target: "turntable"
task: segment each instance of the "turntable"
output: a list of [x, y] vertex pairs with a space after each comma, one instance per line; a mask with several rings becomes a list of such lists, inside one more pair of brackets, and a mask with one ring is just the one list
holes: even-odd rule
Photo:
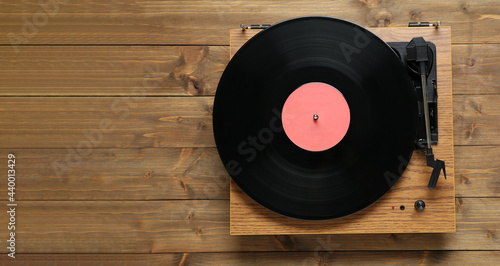
[[[366, 29], [350, 22], [330, 17], [302, 17], [271, 25], [257, 25], [231, 31], [231, 60], [223, 74], [215, 97], [213, 117], [214, 134], [220, 157], [232, 179], [230, 192], [231, 224], [231, 235], [393, 233], [455, 232], [455, 211], [450, 27], [422, 27]], [[412, 26], [432, 26], [423, 23]]]

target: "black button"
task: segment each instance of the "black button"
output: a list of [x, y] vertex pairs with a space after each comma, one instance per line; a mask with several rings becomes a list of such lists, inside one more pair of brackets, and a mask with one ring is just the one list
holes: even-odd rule
[[415, 203], [415, 209], [420, 211], [425, 209], [425, 202], [422, 200], [417, 200]]

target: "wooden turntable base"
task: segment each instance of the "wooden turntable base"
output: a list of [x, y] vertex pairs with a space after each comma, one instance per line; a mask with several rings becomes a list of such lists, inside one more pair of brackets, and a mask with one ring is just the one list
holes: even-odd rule
[[[441, 173], [436, 189], [430, 191], [427, 187], [432, 169], [426, 166], [425, 153], [416, 150], [405, 172], [393, 188], [385, 196], [369, 207], [359, 212], [343, 218], [327, 221], [304, 221], [282, 216], [266, 209], [251, 199], [231, 180], [230, 193], [230, 235], [330, 234], [405, 233], [443, 233], [456, 231], [455, 214], [454, 162], [453, 141], [453, 123], [451, 53], [451, 29], [447, 27], [433, 28], [374, 28], [368, 29], [387, 42], [408, 42], [414, 37], [420, 36], [436, 44], [437, 54], [438, 112], [439, 143], [433, 148], [436, 158], [446, 161], [447, 180]], [[260, 30], [231, 30], [231, 57], [248, 40]], [[414, 203], [418, 200], [424, 200], [426, 205], [425, 210], [417, 211], [414, 207]]]

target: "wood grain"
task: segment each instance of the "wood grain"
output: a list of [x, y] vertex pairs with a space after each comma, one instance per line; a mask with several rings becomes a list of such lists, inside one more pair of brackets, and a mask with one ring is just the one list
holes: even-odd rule
[[[19, 237], [17, 259], [11, 260], [4, 253], [0, 258], [1, 265], [21, 264], [34, 265], [62, 264], [107, 265], [123, 264], [160, 265], [204, 265], [208, 263], [224, 265], [267, 264], [280, 265], [363, 264], [439, 264], [459, 265], [498, 264], [500, 245], [498, 238], [500, 216], [499, 143], [498, 127], [500, 32], [497, 25], [500, 18], [500, 3], [494, 0], [465, 1], [457, 0], [406, 2], [399, 0], [321, 1], [201, 1], [106, 0], [102, 1], [54, 0], [59, 2], [57, 11], [30, 36], [23, 36], [23, 31], [30, 33], [34, 13], [44, 12], [40, 4], [51, 0], [0, 0], [0, 97], [0, 114], [0, 159], [11, 151], [18, 155]], [[452, 39], [455, 140], [457, 232], [452, 234], [403, 234], [276, 236], [229, 236], [229, 192], [226, 173], [219, 161], [211, 135], [211, 97], [202, 97], [186, 100], [172, 96], [212, 96], [229, 54], [229, 30], [244, 24], [273, 23], [293, 17], [312, 14], [337, 16], [367, 27], [406, 26], [408, 21], [442, 21], [445, 26], [452, 26]], [[103, 140], [78, 161], [72, 152], [80, 142], [87, 140], [83, 130], [99, 130], [99, 121], [109, 118], [117, 130], [105, 132]], [[51, 165], [55, 162], [66, 162], [67, 158], [73, 159], [73, 165], [58, 177]], [[26, 38], [23, 45], [11, 46], [10, 33]], [[116, 114], [109, 106], [116, 100], [121, 102], [116, 107], [128, 106], [128, 116], [122, 107]], [[0, 224], [6, 224], [6, 215], [0, 215]], [[0, 181], [0, 191], [6, 191], [6, 184]], [[0, 235], [6, 235], [6, 228], [0, 226]], [[5, 172], [5, 165], [0, 163], [0, 172]], [[146, 98], [129, 97], [146, 94]]]
[[500, 45], [475, 45], [453, 45], [452, 48], [453, 85], [453, 91], [454, 95], [461, 94], [470, 94], [474, 95], [487, 94], [500, 94]]
[[472, 95], [474, 96], [460, 97], [454, 97], [454, 119], [455, 145], [500, 145], [500, 139], [498, 135], [500, 131], [500, 105], [498, 104], [500, 101], [500, 95]]
[[[19, 226], [15, 229], [19, 236], [18, 253], [152, 253], [175, 252], [222, 252], [245, 251], [314, 251], [318, 249], [325, 250], [500, 250], [500, 240], [497, 236], [500, 229], [500, 198], [457, 198], [457, 232], [452, 234], [387, 234], [272, 236], [229, 236], [229, 200], [130, 201], [20, 201], [18, 207]], [[0, 235], [6, 235], [7, 227], [0, 227]], [[7, 224], [7, 218], [4, 214], [0, 219], [1, 224]]]
[[[68, 155], [68, 149], [30, 149], [0, 150], [0, 158], [6, 158], [9, 152], [14, 152], [17, 158], [18, 171], [23, 175], [16, 183], [22, 188], [16, 195], [19, 200], [87, 200], [152, 200], [175, 199], [229, 199], [229, 177], [220, 160], [215, 148], [147, 148], [143, 149], [96, 149], [89, 155], [83, 157], [80, 163], [67, 168], [59, 177], [54, 164], [59, 163], [64, 164]], [[500, 160], [500, 149], [496, 146], [455, 146], [455, 177], [456, 196], [461, 197], [497, 197], [500, 193]], [[0, 181], [0, 191], [7, 191], [7, 184]], [[0, 165], [0, 172], [7, 172], [7, 165]]]
[[250, 266], [259, 264], [266, 265], [354, 265], [364, 264], [375, 265], [410, 265], [417, 264], [421, 265], [436, 264], [444, 265], [495, 264], [500, 258], [500, 253], [495, 251], [475, 252], [452, 252], [444, 251], [380, 252], [346, 252], [320, 251], [318, 252], [293, 252], [245, 253], [229, 253], [215, 254], [199, 253], [189, 257], [189, 262], [195, 265], [204, 265], [207, 263], [213, 265], [246, 265]]
[[[175, 199], [229, 199], [229, 176], [224, 168], [215, 148], [164, 148], [142, 149], [118, 149], [96, 149], [90, 154], [81, 157], [80, 161], [74, 160], [74, 153], [69, 153], [67, 149], [36, 149], [0, 150], [0, 158], [7, 158], [8, 153], [14, 153], [16, 157], [16, 169], [22, 177], [18, 179], [17, 184], [20, 188], [15, 196], [19, 200], [152, 200]], [[0, 191], [7, 191], [7, 182], [0, 182]], [[7, 172], [7, 164], [1, 164], [0, 171]], [[68, 165], [67, 158], [71, 161]]]
[[[438, 114], [439, 142], [434, 148], [435, 156], [446, 162], [447, 179], [442, 175], [437, 189], [431, 191], [426, 188], [432, 169], [427, 166], [425, 156], [422, 152], [415, 152], [406, 169], [397, 183], [387, 194], [370, 206], [361, 211], [343, 218], [327, 221], [310, 221], [298, 220], [282, 216], [264, 208], [240, 190], [236, 183], [232, 182], [230, 188], [231, 210], [231, 235], [308, 234], [344, 234], [367, 233], [437, 233], [452, 232], [456, 231], [455, 224], [454, 202], [455, 196], [453, 137], [453, 107], [451, 79], [451, 32], [449, 27], [433, 28], [375, 28], [369, 29], [386, 42], [411, 40], [412, 36], [421, 36], [435, 44], [437, 53], [436, 57], [438, 88]], [[231, 30], [231, 54], [233, 55], [258, 30]], [[425, 211], [417, 211], [411, 206], [419, 199], [424, 200], [427, 206]], [[398, 206], [406, 206], [406, 211], [400, 211]]]
[[[69, 255], [63, 254], [21, 254], [16, 258], [16, 262], [25, 265], [55, 264], [68, 265], [76, 261], [85, 265], [114, 265], [118, 264], [133, 265], [212, 265], [229, 266], [236, 265], [251, 266], [259, 264], [264, 265], [316, 265], [320, 266], [333, 264], [338, 265], [366, 264], [375, 265], [426, 265], [430, 264], [451, 265], [473, 265], [496, 264], [500, 259], [500, 251], [377, 251], [373, 252], [367, 251], [362, 252], [324, 251], [316, 252], [252, 252], [212, 253], [181, 253], [159, 254], [73, 254]], [[4, 258], [0, 258], [4, 265], [15, 265]]]
[[220, 46], [111, 46], [30, 46], [24, 47], [17, 53], [13, 53], [10, 47], [0, 46], [0, 95], [7, 96], [12, 95], [63, 96], [112, 95], [135, 96], [167, 96], [214, 95], [221, 75], [228, 61], [228, 48]]
[[41, 97], [8, 97], [0, 99], [0, 148], [68, 148], [68, 152], [83, 155], [90, 153], [96, 148], [184, 147], [214, 147], [211, 121], [213, 97], [200, 97], [196, 98], [178, 97], [62, 97], [45, 98]]
[[[410, 1], [389, 0], [383, 1], [361, 1], [342, 0], [333, 2], [328, 0], [292, 1], [285, 4], [280, 0], [234, 1], [213, 1], [193, 0], [189, 1], [117, 0], [109, 0], [96, 2], [59, 0], [58, 8], [50, 7], [45, 11], [36, 0], [13, 1], [1, 0], [0, 5], [3, 14], [0, 18], [0, 44], [11, 44], [8, 34], [12, 32], [11, 38], [21, 37], [26, 44], [182, 44], [229, 45], [228, 29], [239, 27], [240, 23], [251, 24], [271, 24], [295, 17], [311, 15], [334, 16], [354, 22], [366, 27], [407, 26], [409, 21], [442, 21], [444, 25], [454, 27], [453, 43], [498, 43], [500, 34], [497, 28], [500, 12], [500, 5], [494, 0], [471, 1], [467, 2], [460, 0], [445, 0], [437, 2], [432, 0], [421, 0], [417, 5]], [[27, 28], [34, 23], [33, 17], [37, 12], [41, 13], [35, 29]], [[45, 22], [42, 15], [48, 12], [50, 14]]]
[[500, 148], [497, 146], [455, 146], [455, 179], [456, 197], [500, 197], [500, 159]]
[[[9, 46], [0, 46], [0, 96], [140, 96], [144, 94], [150, 96], [183, 96], [214, 95], [217, 87], [218, 80], [228, 61], [229, 48], [225, 46], [200, 47], [196, 46], [80, 46], [27, 46], [14, 54]], [[500, 94], [500, 44], [452, 44], [453, 94]]]
[[[97, 145], [92, 145], [92, 148], [141, 148], [164, 147], [216, 147], [213, 138], [211, 117], [213, 97], [101, 97], [52, 97], [48, 98], [26, 97], [0, 97], [0, 147], [12, 149], [27, 148], [57, 148], [64, 149], [68, 146], [73, 149], [88, 139], [85, 132], [95, 130], [104, 132], [102, 141]], [[454, 100], [454, 145], [500, 145], [499, 110], [500, 95], [455, 95]], [[113, 129], [101, 130], [100, 121], [110, 122]]]

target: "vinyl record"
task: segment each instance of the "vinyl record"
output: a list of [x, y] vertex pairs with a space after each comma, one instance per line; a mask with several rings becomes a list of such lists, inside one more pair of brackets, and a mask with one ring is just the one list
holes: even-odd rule
[[[334, 219], [354, 213], [372, 204], [388, 192], [403, 172], [413, 152], [417, 126], [417, 99], [406, 70], [393, 50], [384, 42], [366, 29], [347, 21], [326, 17], [303, 17], [282, 22], [260, 32], [246, 43], [235, 55], [227, 66], [220, 81], [214, 101], [213, 118], [214, 135], [219, 154], [227, 170], [237, 185], [254, 200], [270, 210], [292, 218], [311, 220]], [[318, 116], [315, 112], [323, 112]]]

